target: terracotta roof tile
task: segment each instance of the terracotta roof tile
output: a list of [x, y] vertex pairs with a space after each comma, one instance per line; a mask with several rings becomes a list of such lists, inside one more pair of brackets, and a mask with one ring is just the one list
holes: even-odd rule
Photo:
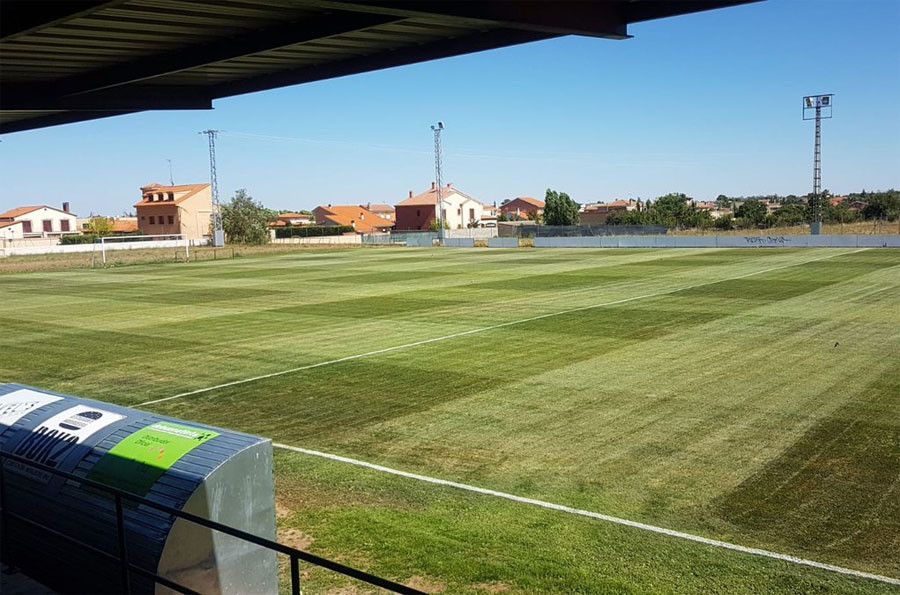
[[363, 207], [352, 205], [335, 205], [337, 206], [317, 207], [314, 211], [317, 223], [326, 221], [335, 225], [352, 226], [357, 232], [366, 233], [381, 229], [386, 229], [392, 227], [394, 223], [377, 215]]
[[[430, 189], [418, 195], [406, 199], [397, 204], [397, 206], [435, 205], [437, 201], [437, 191], [435, 187]], [[456, 193], [470, 200], [483, 204], [473, 197], [453, 186], [444, 186], [442, 189], [442, 196], [447, 196], [451, 193]]]
[[47, 205], [38, 205], [34, 206], [25, 206], [12, 209], [4, 213], [0, 214], [0, 219], [10, 219], [21, 216], [39, 209], [46, 208], [71, 215], [75, 216], [73, 213], [67, 212], [57, 208]]
[[150, 191], [155, 192], [170, 192], [175, 193], [182, 192], [186, 192], [183, 196], [177, 197], [172, 201], [151, 201], [144, 199], [132, 206], [135, 207], [164, 206], [178, 204], [191, 197], [206, 188], [210, 187], [209, 183], [203, 184], [178, 185], [174, 186], [162, 186], [158, 184], [152, 184], [141, 188], [142, 192]]

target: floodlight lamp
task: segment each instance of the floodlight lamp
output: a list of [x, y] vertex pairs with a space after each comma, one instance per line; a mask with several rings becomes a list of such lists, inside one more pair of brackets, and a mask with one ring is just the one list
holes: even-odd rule
[[439, 121], [438, 124], [437, 123], [439, 129], [444, 129], [444, 123], [441, 121]]
[[830, 106], [830, 96], [826, 95], [821, 97], [821, 104], [824, 108]]
[[814, 98], [810, 96], [808, 96], [804, 98], [806, 108], [813, 108], [814, 106]]

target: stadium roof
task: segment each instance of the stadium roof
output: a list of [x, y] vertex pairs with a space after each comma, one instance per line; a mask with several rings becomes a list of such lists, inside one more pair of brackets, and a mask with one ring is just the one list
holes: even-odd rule
[[0, 134], [153, 109], [210, 109], [214, 99], [572, 34], [618, 39], [627, 37], [627, 26], [632, 23], [750, 2], [755, 0], [499, 0], [470, 1], [407, 0], [1, 0], [0, 5]]

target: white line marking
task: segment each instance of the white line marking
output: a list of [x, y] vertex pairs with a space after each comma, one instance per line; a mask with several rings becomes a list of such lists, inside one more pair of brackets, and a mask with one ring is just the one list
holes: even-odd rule
[[650, 293], [612, 301], [548, 313], [531, 317], [477, 328], [405, 344], [306, 365], [211, 386], [181, 393], [171, 396], [139, 403], [136, 407], [146, 406], [229, 387], [316, 368], [365, 358], [489, 331], [577, 312], [622, 304], [649, 298], [657, 297], [705, 286], [744, 278], [786, 268], [802, 265], [842, 255], [868, 250], [868, 247], [852, 251], [829, 255], [819, 258], [777, 266], [732, 277]]
[[475, 486], [398, 470], [380, 465], [346, 457], [278, 443], [274, 443], [274, 447], [307, 455], [324, 458], [410, 479], [508, 500], [537, 507], [590, 518], [651, 532], [715, 547], [833, 572], [844, 575], [873, 580], [894, 585], [900, 585], [900, 579], [847, 568], [762, 549], [744, 546], [657, 526], [600, 513]]

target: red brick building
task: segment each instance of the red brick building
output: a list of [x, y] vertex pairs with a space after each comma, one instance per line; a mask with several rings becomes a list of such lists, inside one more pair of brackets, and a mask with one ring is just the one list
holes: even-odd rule
[[536, 215], [539, 216], [543, 214], [545, 203], [538, 199], [530, 197], [518, 197], [500, 206], [500, 211], [507, 219], [514, 220], [534, 220]]

